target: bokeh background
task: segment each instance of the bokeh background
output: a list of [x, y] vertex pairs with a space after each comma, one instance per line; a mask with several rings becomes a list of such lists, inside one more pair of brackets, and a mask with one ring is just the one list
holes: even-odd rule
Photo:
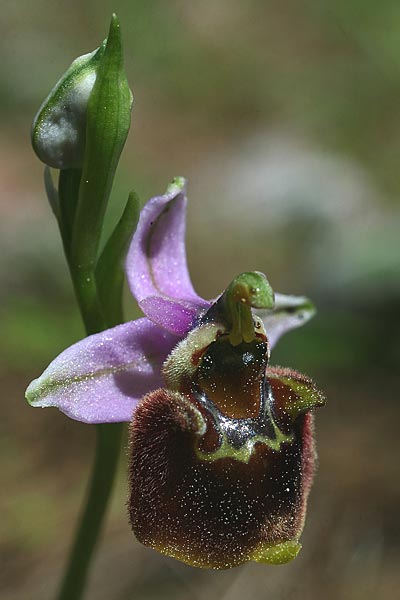
[[[399, 368], [400, 232], [400, 3], [396, 0], [267, 0], [146, 0], [63, 0], [1, 1], [0, 70], [1, 137], [0, 142], [0, 360], [1, 394], [0, 445], [0, 597], [5, 600], [52, 599], [64, 565], [93, 456], [94, 432], [90, 427], [67, 419], [55, 410], [38, 411], [25, 405], [24, 389], [62, 349], [83, 336], [56, 228], [43, 191], [42, 166], [30, 150], [30, 120], [50, 88], [76, 56], [94, 49], [106, 35], [110, 14], [116, 10], [122, 22], [127, 70], [135, 98], [132, 128], [118, 174], [108, 223], [112, 224], [133, 186], [144, 200], [162, 191], [175, 174], [189, 177], [188, 256], [195, 288], [206, 297], [215, 297], [238, 272], [256, 269], [266, 272], [275, 290], [309, 295], [318, 304], [318, 316], [305, 329], [288, 334], [276, 349], [272, 362], [300, 369], [314, 377], [327, 393], [330, 401], [317, 415], [319, 470], [310, 500], [302, 551], [294, 562], [278, 568], [251, 564], [224, 573], [195, 570], [138, 545], [127, 525], [125, 460], [124, 456], [105, 531], [91, 573], [87, 600], [173, 599], [226, 600], [271, 598], [281, 600], [396, 598], [399, 587]], [[133, 301], [127, 298], [128, 314], [134, 315]]]

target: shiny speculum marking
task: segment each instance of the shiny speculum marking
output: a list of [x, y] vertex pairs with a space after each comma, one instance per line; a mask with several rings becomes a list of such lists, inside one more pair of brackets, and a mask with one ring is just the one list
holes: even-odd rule
[[232, 458], [247, 464], [257, 443], [265, 444], [273, 450], [279, 450], [282, 443], [292, 441], [293, 435], [284, 435], [273, 420], [271, 409], [273, 398], [265, 376], [268, 359], [268, 344], [264, 336], [259, 335], [253, 342], [232, 346], [227, 336], [221, 336], [208, 347], [200, 362], [196, 379], [191, 390], [194, 399], [207, 422], [207, 430], [196, 450], [198, 458], [205, 461], [213, 461], [223, 458]]

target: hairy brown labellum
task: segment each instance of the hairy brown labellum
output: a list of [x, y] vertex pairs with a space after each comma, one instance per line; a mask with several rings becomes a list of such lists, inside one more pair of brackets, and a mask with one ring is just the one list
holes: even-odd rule
[[[299, 537], [303, 528], [306, 504], [314, 470], [313, 418], [309, 410], [324, 401], [309, 379], [286, 369], [267, 369], [268, 351], [266, 338], [260, 333], [253, 342], [232, 346], [226, 335], [219, 335], [203, 351], [190, 381], [185, 377], [179, 390], [159, 389], [145, 396], [138, 407], [130, 429], [130, 451], [131, 455], [129, 512], [133, 530], [141, 543], [194, 566], [219, 569], [229, 568], [248, 561], [275, 563], [287, 562], [296, 556], [300, 548]], [[176, 352], [182, 362], [182, 348]]]

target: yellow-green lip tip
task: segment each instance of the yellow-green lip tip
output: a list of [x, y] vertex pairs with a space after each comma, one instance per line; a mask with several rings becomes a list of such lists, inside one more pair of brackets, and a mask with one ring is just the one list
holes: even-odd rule
[[288, 541], [276, 545], [270, 546], [263, 544], [253, 553], [251, 560], [255, 562], [278, 565], [286, 563], [294, 559], [298, 554], [301, 548], [301, 544], [296, 541]]

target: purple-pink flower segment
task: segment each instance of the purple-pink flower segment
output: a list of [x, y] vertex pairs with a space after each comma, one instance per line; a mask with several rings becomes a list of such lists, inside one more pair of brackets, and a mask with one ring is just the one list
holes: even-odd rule
[[194, 566], [213, 568], [228, 568], [250, 560], [271, 563], [285, 562], [295, 557], [300, 549], [299, 538], [303, 527], [307, 499], [313, 476], [315, 459], [312, 410], [325, 402], [323, 396], [309, 379], [291, 370], [269, 367], [270, 350], [282, 334], [306, 322], [315, 312], [307, 298], [274, 294], [263, 274], [255, 272], [239, 275], [215, 301], [204, 300], [194, 290], [187, 269], [185, 246], [185, 180], [177, 177], [164, 195], [151, 199], [143, 209], [127, 256], [126, 271], [129, 287], [145, 316], [84, 339], [62, 352], [28, 388], [26, 396], [30, 404], [41, 407], [55, 406], [70, 417], [88, 423], [130, 422], [130, 519], [134, 532], [142, 543]]

